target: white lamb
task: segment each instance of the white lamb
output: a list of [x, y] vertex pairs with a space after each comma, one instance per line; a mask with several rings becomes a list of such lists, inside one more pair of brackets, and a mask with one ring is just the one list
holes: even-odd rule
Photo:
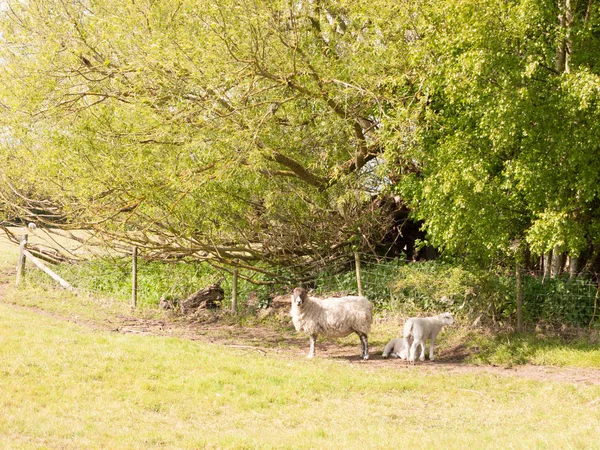
[[[423, 318], [409, 318], [404, 325], [404, 339], [406, 352], [409, 362], [414, 363], [417, 349], [421, 344], [420, 361], [424, 361], [425, 357], [425, 351], [426, 339], [430, 339], [430, 345], [429, 360], [434, 361], [434, 342], [437, 335], [444, 325], [452, 325], [454, 321], [452, 316], [449, 312], [445, 312], [436, 316]], [[410, 343], [412, 338], [412, 346]]]
[[408, 356], [408, 348], [410, 344], [405, 347], [404, 338], [395, 338], [390, 340], [383, 350], [382, 357], [385, 358], [391, 357], [394, 358], [398, 358], [406, 360]]
[[320, 299], [309, 296], [304, 288], [295, 288], [291, 297], [291, 314], [296, 331], [303, 331], [310, 336], [310, 347], [308, 358], [315, 357], [315, 345], [318, 335], [322, 334], [328, 337], [344, 337], [354, 332], [359, 336], [362, 348], [361, 357], [366, 360], [369, 358], [368, 347], [368, 335], [372, 322], [373, 305], [368, 299], [362, 296], [347, 296], [338, 298]]

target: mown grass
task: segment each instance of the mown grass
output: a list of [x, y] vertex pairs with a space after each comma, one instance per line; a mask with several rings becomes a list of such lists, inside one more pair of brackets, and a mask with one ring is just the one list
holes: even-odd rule
[[600, 439], [600, 387], [538, 382], [490, 375], [462, 375], [394, 369], [370, 370], [368, 362], [356, 366], [318, 358], [312, 361], [290, 357], [273, 356], [170, 338], [115, 334], [81, 327], [0, 303], [0, 448], [15, 448], [401, 448], [405, 446], [457, 448], [590, 448]]

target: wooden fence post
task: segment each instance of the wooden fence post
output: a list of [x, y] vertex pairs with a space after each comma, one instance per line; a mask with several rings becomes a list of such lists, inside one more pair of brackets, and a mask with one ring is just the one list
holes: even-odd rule
[[231, 309], [234, 314], [237, 310], [237, 304], [238, 282], [238, 268], [234, 268], [233, 272], [232, 289], [232, 300]]
[[358, 295], [361, 296], [363, 295], [362, 292], [361, 271], [360, 264], [360, 257], [357, 251], [354, 254], [355, 260], [355, 264], [357, 283]]
[[137, 264], [138, 248], [134, 245], [132, 253], [132, 289], [131, 308], [136, 308], [137, 304], [137, 292], [138, 288], [137, 283]]
[[516, 270], [515, 274], [516, 278], [516, 295], [517, 317], [517, 331], [522, 334], [523, 330], [523, 290], [521, 276], [521, 269], [518, 261], [516, 264]]
[[21, 237], [17, 270], [16, 279], [15, 285], [18, 286], [23, 278], [25, 270], [26, 257], [25, 252], [27, 244], [28, 238], [28, 234], [21, 235]]

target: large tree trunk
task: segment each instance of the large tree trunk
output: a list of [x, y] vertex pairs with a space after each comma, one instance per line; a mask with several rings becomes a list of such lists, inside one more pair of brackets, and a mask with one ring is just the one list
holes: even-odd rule
[[579, 257], [577, 256], [569, 256], [569, 272], [570, 278], [574, 278], [578, 275], [579, 265]]
[[557, 276], [561, 274], [564, 263], [564, 253], [559, 252], [559, 247], [555, 246], [552, 252], [551, 265], [550, 272], [551, 278], [555, 278]]
[[558, 0], [560, 13], [558, 18], [559, 19], [561, 34], [557, 48], [555, 66], [556, 64], [556, 70], [560, 73], [570, 73], [569, 63], [571, 50], [571, 41], [570, 36], [573, 19], [571, 5], [571, 0]]
[[546, 252], [542, 257], [543, 278], [543, 281], [547, 279], [548, 278], [550, 273], [551, 259], [551, 252]]

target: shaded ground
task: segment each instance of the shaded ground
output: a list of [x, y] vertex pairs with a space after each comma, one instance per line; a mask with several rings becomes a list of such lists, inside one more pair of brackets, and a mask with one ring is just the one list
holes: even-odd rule
[[[275, 330], [268, 327], [229, 325], [215, 320], [202, 322], [178, 319], [146, 319], [130, 316], [122, 316], [99, 322], [56, 314], [36, 307], [27, 307], [11, 304], [11, 307], [23, 309], [42, 315], [96, 329], [122, 333], [174, 337], [235, 348], [243, 352], [255, 352], [283, 357], [302, 358], [308, 353], [308, 338], [294, 331], [291, 327]], [[356, 345], [344, 345], [324, 340], [317, 345], [317, 358], [326, 358], [340, 361], [340, 363], [358, 365], [368, 370], [377, 370], [383, 368], [394, 368], [400, 371], [408, 370], [413, 372], [471, 374], [484, 373], [501, 376], [516, 376], [534, 380], [549, 381], [594, 385], [600, 385], [600, 370], [579, 368], [524, 365], [515, 366], [508, 368], [493, 366], [480, 366], [464, 363], [465, 358], [469, 355], [468, 350], [459, 345], [453, 348], [440, 349], [436, 355], [436, 361], [408, 365], [406, 361], [395, 359], [382, 359], [382, 346], [372, 346], [370, 350], [371, 356], [367, 362], [359, 359], [359, 346], [357, 338]], [[9, 283], [5, 278], [0, 283], [0, 302], [3, 302], [4, 293]], [[286, 305], [279, 305], [279, 314], [285, 314]]]

